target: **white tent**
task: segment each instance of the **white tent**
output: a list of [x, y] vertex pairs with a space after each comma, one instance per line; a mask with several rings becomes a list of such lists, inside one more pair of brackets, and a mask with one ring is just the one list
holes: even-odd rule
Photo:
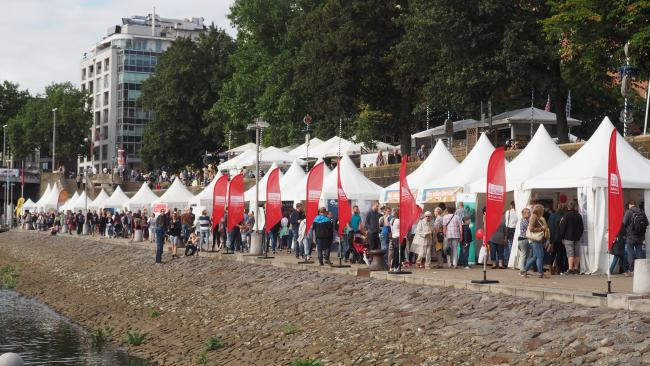
[[[553, 141], [543, 125], [540, 125], [537, 131], [524, 150], [519, 153], [506, 167], [506, 191], [520, 190], [522, 185], [531, 178], [557, 166], [569, 158]], [[484, 177], [470, 184], [470, 191], [473, 193], [485, 193], [486, 189], [486, 178]]]
[[256, 143], [250, 142], [245, 144], [231, 149], [226, 151], [227, 153], [234, 154], [238, 154], [242, 153], [246, 151], [255, 151], [256, 147]]
[[348, 140], [335, 136], [319, 145], [309, 152], [310, 157], [320, 158], [327, 157], [335, 157], [339, 156], [339, 139], [340, 141], [340, 154], [356, 155], [361, 153], [364, 144], [358, 144]]
[[[259, 184], [259, 191], [258, 198], [259, 202], [266, 202], [266, 190], [268, 178], [270, 174], [269, 173], [274, 169], [278, 169], [278, 167], [274, 162], [264, 176], [260, 179]], [[244, 198], [245, 202], [255, 201], [255, 186], [250, 187], [244, 194]], [[283, 176], [282, 172], [280, 172], [280, 181]]]
[[129, 201], [129, 197], [124, 193], [120, 186], [117, 186], [112, 195], [107, 199], [102, 202], [99, 209], [106, 209], [110, 208], [115, 209], [122, 209], [125, 204]]
[[87, 206], [86, 205], [91, 203], [93, 201], [89, 199], [88, 199], [87, 195], [85, 191], [82, 191], [82, 192], [79, 196], [75, 201], [74, 203], [69, 206], [72, 211], [76, 212], [80, 210], [85, 211]]
[[255, 156], [255, 150], [246, 150], [239, 155], [226, 161], [218, 166], [218, 170], [220, 171], [224, 170], [239, 169], [243, 168], [246, 165], [242, 165], [242, 162], [252, 157], [254, 160]]
[[461, 189], [466, 192], [469, 188], [469, 184], [483, 177], [486, 173], [489, 160], [494, 148], [484, 132], [473, 148], [461, 163], [453, 169], [442, 175], [437, 179], [430, 182], [420, 187], [417, 198], [418, 203], [424, 203], [431, 202], [433, 197], [436, 197], [436, 191], [443, 189], [456, 190]]
[[77, 192], [75, 190], [75, 192], [71, 198], [67, 200], [64, 204], [60, 206], [58, 210], [61, 212], [66, 212], [64, 211], [72, 210], [72, 206], [69, 205], [74, 204], [79, 196]]
[[[293, 201], [294, 203], [304, 201], [306, 200], [306, 189], [308, 174], [305, 174], [304, 178], [300, 180], [297, 184], [290, 185], [284, 189], [281, 189], [281, 195], [283, 201]], [[326, 180], [331, 171], [326, 164], [324, 164], [323, 181]], [[319, 158], [314, 165], [324, 161], [322, 158]]]
[[192, 199], [191, 204], [205, 208], [210, 215], [212, 213], [213, 199], [214, 187], [217, 181], [223, 175], [219, 172], [205, 188], [198, 194]]
[[[299, 158], [303, 159], [307, 157], [307, 145], [308, 144], [304, 143], [289, 151], [289, 155], [290, 154], [298, 158]], [[315, 137], [310, 140], [309, 145], [309, 155], [311, 156], [315, 156], [312, 154], [312, 150], [323, 143], [324, 142], [320, 139], [316, 137]]]
[[[296, 160], [296, 156], [293, 155], [273, 146], [270, 146], [261, 151], [260, 152], [259, 163], [267, 165], [272, 164], [283, 165], [287, 165], [291, 163]], [[254, 152], [252, 156], [248, 156], [246, 159], [242, 159], [239, 163], [241, 167], [254, 166], [256, 163], [256, 158]], [[298, 162], [303, 165], [305, 165], [305, 161], [298, 159]]]
[[48, 183], [46, 187], [46, 189], [43, 194], [37, 201], [34, 206], [36, 209], [40, 209], [42, 208], [42, 204], [44, 200], [44, 198], [48, 196], [51, 190], [51, 185]]
[[182, 183], [180, 179], [175, 179], [165, 193], [152, 203], [152, 206], [156, 204], [166, 204], [169, 211], [175, 208], [181, 210], [190, 207], [190, 201], [195, 197]]
[[39, 208], [43, 209], [44, 211], [53, 210], [58, 210], [58, 202], [60, 191], [57, 184], [53, 184], [51, 189], [47, 196], [44, 196]]
[[22, 208], [22, 210], [21, 214], [24, 214], [25, 211], [29, 211], [32, 212], [35, 208], [35, 203], [29, 198], [23, 203]]
[[280, 187], [283, 201], [290, 201], [284, 197], [284, 192], [289, 190], [293, 186], [301, 183], [305, 178], [306, 174], [303, 169], [300, 165], [296, 159], [288, 169], [280, 179]]
[[[342, 187], [345, 192], [348, 199], [353, 200], [376, 200], [383, 187], [376, 184], [366, 177], [358, 169], [348, 155], [343, 155], [340, 160], [341, 168], [340, 174]], [[324, 180], [321, 196], [321, 200], [338, 199], [338, 191], [337, 182], [338, 178], [337, 169], [334, 169]]]
[[136, 193], [124, 204], [124, 208], [131, 211], [135, 212], [146, 209], [151, 211], [151, 206], [154, 201], [158, 199], [158, 196], [151, 190], [146, 182], [144, 182]]
[[110, 196], [108, 195], [104, 189], [102, 189], [98, 195], [97, 195], [93, 201], [88, 204], [88, 208], [92, 210], [98, 210], [103, 202], [109, 198]]
[[[606, 273], [608, 268], [607, 253], [607, 215], [608, 153], [610, 136], [614, 127], [607, 116], [592, 136], [575, 154], [562, 163], [524, 182], [524, 194], [530, 197], [532, 189], [577, 189], [577, 197], [585, 228], [585, 233], [582, 238], [580, 265], [581, 270], [586, 273]], [[621, 136], [617, 133], [617, 158], [622, 187], [626, 189], [643, 189], [645, 202], [650, 201], [650, 162], [642, 156]], [[646, 242], [650, 239], [650, 233], [646, 233]], [[646, 214], [650, 209], [646, 205]]]
[[[409, 187], [416, 197], [418, 190], [428, 182], [435, 180], [439, 176], [456, 168], [459, 164], [458, 162], [448, 150], [442, 140], [438, 140], [434, 148], [426, 159], [421, 164], [419, 167], [407, 176]], [[380, 195], [380, 201], [383, 203], [399, 203], [399, 181], [383, 189]]]

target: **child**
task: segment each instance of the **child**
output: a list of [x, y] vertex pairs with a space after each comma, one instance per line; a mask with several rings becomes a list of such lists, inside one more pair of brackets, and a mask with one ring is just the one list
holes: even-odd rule
[[464, 267], [465, 269], [469, 269], [468, 261], [469, 249], [470, 245], [472, 241], [472, 233], [470, 227], [470, 218], [467, 216], [463, 217], [462, 233], [461, 248], [458, 263], [458, 267]]

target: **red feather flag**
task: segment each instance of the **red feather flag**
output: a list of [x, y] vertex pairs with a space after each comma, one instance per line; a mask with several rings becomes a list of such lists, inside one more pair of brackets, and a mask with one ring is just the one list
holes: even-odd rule
[[228, 175], [221, 175], [215, 183], [213, 191], [212, 223], [212, 231], [215, 229], [222, 218], [225, 212], [226, 201], [227, 197], [228, 181]]
[[266, 208], [265, 229], [267, 233], [270, 232], [271, 228], [279, 222], [282, 218], [282, 205], [279, 176], [280, 170], [279, 168], [274, 168], [271, 172], [267, 173], [269, 176], [267, 180], [266, 195]]
[[243, 174], [240, 173], [233, 177], [229, 185], [228, 194], [228, 205], [227, 226], [227, 230], [230, 232], [234, 226], [239, 224], [243, 220], [245, 207], [244, 206], [244, 181]]
[[422, 209], [417, 205], [414, 197], [409, 187], [406, 177], [406, 164], [408, 160], [408, 155], [405, 155], [401, 162], [400, 173], [400, 193], [399, 204], [400, 244], [406, 236], [412, 225], [418, 221]]
[[343, 235], [344, 228], [349, 222], [351, 218], [351, 208], [350, 203], [348, 199], [342, 186], [341, 180], [340, 171], [341, 160], [339, 159], [337, 166], [337, 184], [338, 206], [338, 216], [339, 224], [338, 231], [340, 236]]
[[608, 208], [609, 212], [608, 217], [608, 248], [610, 251], [621, 227], [624, 213], [624, 202], [622, 186], [617, 160], [617, 130], [615, 129], [611, 132], [609, 148], [608, 169]]
[[499, 146], [493, 152], [488, 162], [486, 196], [486, 225], [484, 238], [483, 242], [486, 243], [491, 237], [498, 227], [501, 222], [503, 212], [505, 204], [506, 178], [505, 171], [504, 148]]
[[324, 163], [320, 162], [311, 169], [308, 175], [306, 190], [306, 228], [305, 233], [309, 232], [310, 227], [318, 213], [318, 206], [322, 190], [324, 170]]

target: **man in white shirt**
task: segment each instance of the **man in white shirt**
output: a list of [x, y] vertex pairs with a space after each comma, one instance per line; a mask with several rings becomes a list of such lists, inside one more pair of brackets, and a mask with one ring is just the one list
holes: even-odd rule
[[515, 230], [518, 220], [518, 216], [515, 207], [514, 201], [510, 201], [510, 209], [505, 212], [504, 217], [504, 221], [506, 228], [506, 236], [507, 244], [504, 251], [504, 260], [506, 261], [505, 266], [508, 263], [514, 237]]

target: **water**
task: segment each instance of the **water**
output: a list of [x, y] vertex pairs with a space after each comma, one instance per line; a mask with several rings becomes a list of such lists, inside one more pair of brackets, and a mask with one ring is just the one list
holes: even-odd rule
[[10, 352], [19, 353], [27, 365], [88, 365], [147, 366], [151, 363], [128, 355], [121, 350], [107, 346], [104, 350], [100, 351], [93, 350], [90, 344], [88, 335], [80, 328], [42, 304], [24, 297], [13, 291], [0, 290], [0, 354]]

